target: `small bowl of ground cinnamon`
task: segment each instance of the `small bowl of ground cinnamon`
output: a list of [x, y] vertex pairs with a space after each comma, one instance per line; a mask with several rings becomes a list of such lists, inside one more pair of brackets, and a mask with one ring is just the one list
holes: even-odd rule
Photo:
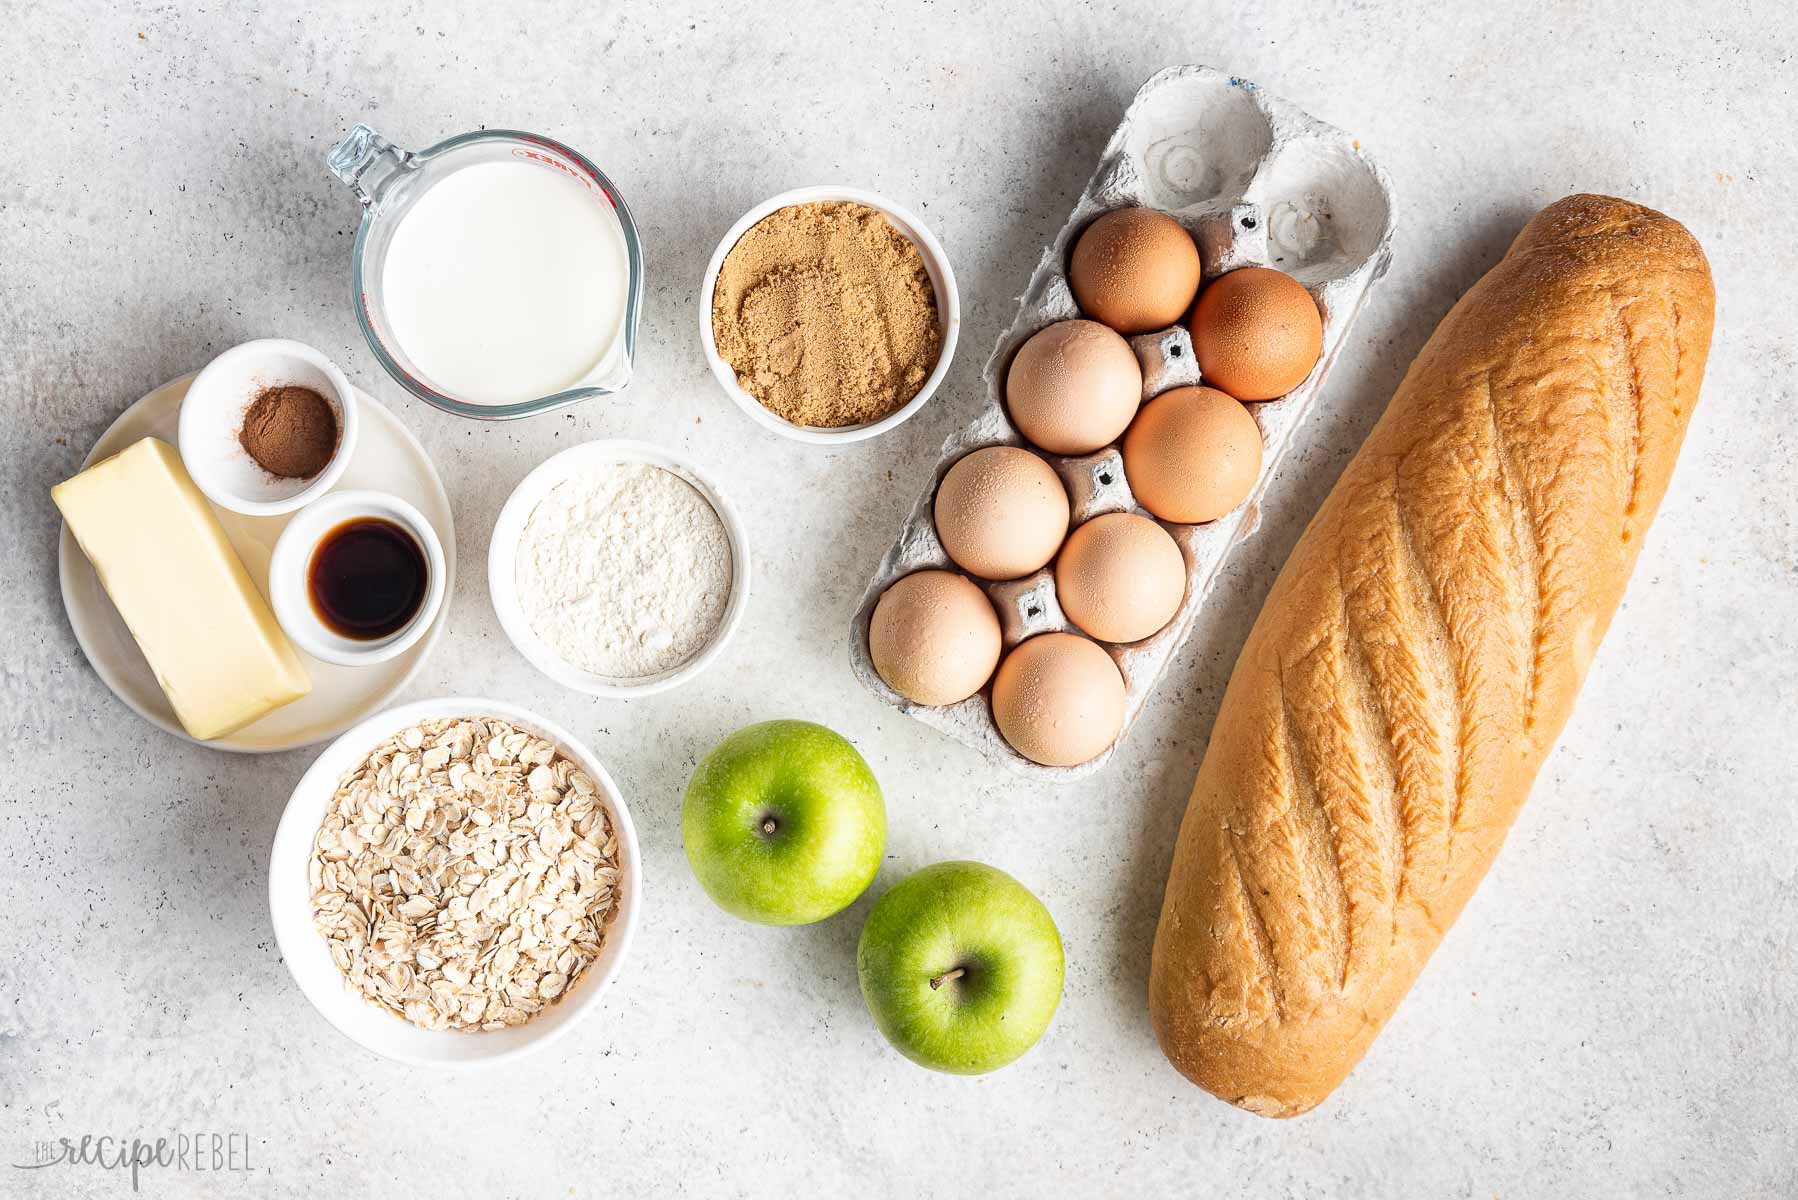
[[874, 437], [904, 422], [927, 402], [949, 370], [961, 323], [959, 293], [942, 245], [914, 214], [871, 192], [841, 187], [808, 187], [779, 194], [752, 208], [723, 236], [702, 282], [701, 340], [708, 361], [723, 390], [760, 426], [797, 440], [826, 445]]
[[315, 348], [286, 339], [265, 339], [242, 344], [218, 356], [193, 378], [182, 401], [178, 432], [179, 450], [189, 474], [209, 500], [222, 507], [249, 515], [277, 515], [294, 511], [330, 490], [341, 476], [354, 452], [358, 427], [356, 395], [340, 369]]

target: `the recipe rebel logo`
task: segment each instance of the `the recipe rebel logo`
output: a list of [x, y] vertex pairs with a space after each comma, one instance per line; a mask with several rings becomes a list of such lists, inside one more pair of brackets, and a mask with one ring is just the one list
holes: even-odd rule
[[250, 1136], [243, 1132], [183, 1132], [151, 1138], [137, 1135], [92, 1134], [29, 1142], [26, 1161], [9, 1163], [14, 1170], [32, 1172], [69, 1168], [116, 1172], [129, 1179], [132, 1192], [138, 1192], [145, 1178], [158, 1173], [247, 1173], [257, 1168], [252, 1162]]

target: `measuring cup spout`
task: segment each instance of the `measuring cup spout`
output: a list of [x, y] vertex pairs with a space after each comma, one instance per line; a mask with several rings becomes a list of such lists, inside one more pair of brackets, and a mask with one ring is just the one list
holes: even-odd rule
[[396, 146], [370, 127], [359, 123], [327, 154], [327, 167], [354, 192], [364, 207], [373, 205], [393, 178], [412, 164], [413, 154]]

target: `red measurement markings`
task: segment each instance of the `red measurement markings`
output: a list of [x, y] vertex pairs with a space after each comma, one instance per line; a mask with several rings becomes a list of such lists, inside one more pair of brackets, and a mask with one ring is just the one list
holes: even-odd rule
[[591, 191], [596, 191], [616, 209], [616, 204], [609, 191], [587, 172], [572, 166], [552, 154], [521, 148], [514, 148], [511, 152], [513, 156], [537, 162], [556, 170], [572, 178]]

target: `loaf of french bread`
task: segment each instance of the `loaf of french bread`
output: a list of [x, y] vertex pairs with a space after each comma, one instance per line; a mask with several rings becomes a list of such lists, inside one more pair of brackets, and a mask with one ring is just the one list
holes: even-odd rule
[[1571, 709], [1663, 496], [1700, 387], [1712, 330], [1713, 288], [1701, 247], [1675, 220], [1625, 200], [1579, 194], [1553, 204], [1530, 221], [1502, 260], [1453, 307], [1417, 357], [1386, 411], [1295, 547], [1246, 642], [1225, 693], [1179, 834], [1152, 956], [1151, 1021], [1164, 1051], [1181, 1073], [1220, 1097], [1263, 1116], [1295, 1116], [1319, 1104], [1362, 1058], [1491, 864]]

